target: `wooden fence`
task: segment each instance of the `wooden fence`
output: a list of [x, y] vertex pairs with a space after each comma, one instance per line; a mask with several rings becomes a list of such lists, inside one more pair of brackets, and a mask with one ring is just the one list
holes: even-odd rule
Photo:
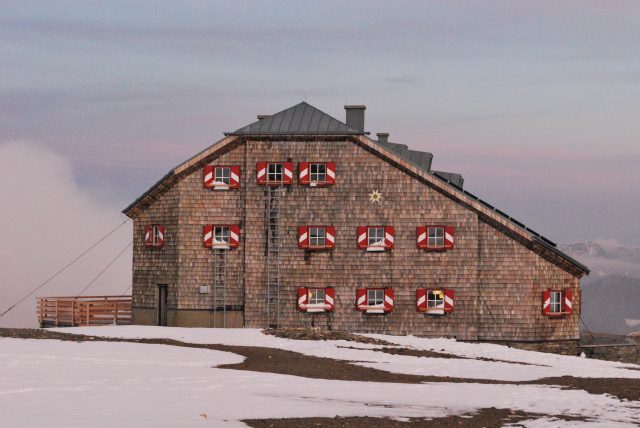
[[38, 319], [41, 327], [66, 326], [73, 326], [118, 325], [127, 325], [131, 323], [131, 296], [84, 296], [82, 297], [43, 297], [37, 298]]

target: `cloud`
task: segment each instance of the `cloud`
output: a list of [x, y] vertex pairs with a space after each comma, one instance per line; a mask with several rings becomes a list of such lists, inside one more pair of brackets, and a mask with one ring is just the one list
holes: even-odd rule
[[[4, 226], [0, 243], [0, 308], [2, 312], [45, 280], [120, 223], [124, 219], [119, 212], [121, 203], [107, 199], [91, 189], [79, 186], [69, 161], [42, 145], [28, 142], [0, 143], [0, 194], [3, 199], [3, 207], [0, 213], [0, 220]], [[0, 326], [15, 326], [32, 327], [37, 325], [35, 296], [77, 295], [131, 240], [131, 225], [127, 223], [95, 249], [0, 320]], [[121, 294], [131, 283], [131, 252], [129, 248], [87, 291], [85, 295]]]

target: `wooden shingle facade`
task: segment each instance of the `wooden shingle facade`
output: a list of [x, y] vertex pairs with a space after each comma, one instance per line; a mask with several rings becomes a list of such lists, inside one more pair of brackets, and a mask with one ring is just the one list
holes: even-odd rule
[[[174, 169], [124, 211], [134, 222], [133, 281], [133, 323], [209, 327], [313, 326], [347, 331], [453, 337], [464, 340], [545, 341], [578, 339], [579, 279], [589, 270], [556, 249], [552, 243], [462, 189], [462, 178], [454, 174], [430, 171], [431, 158], [386, 141], [375, 141], [364, 133], [364, 109], [357, 106], [348, 112], [345, 124], [303, 103], [226, 135], [222, 140]], [[335, 163], [335, 182], [312, 185], [300, 178], [302, 165]], [[363, 228], [389, 227], [392, 248], [361, 248], [358, 234]], [[292, 184], [261, 183], [259, 170], [264, 163], [293, 165]], [[233, 167], [239, 172], [237, 189], [204, 185], [212, 166]], [[331, 245], [310, 245], [308, 233], [317, 233], [330, 231]], [[162, 245], [149, 245], [147, 233], [152, 225], [162, 225]], [[204, 225], [218, 226], [221, 238], [206, 247]], [[224, 245], [229, 225], [238, 227], [237, 246]], [[422, 246], [418, 245], [421, 231], [429, 236]], [[412, 159], [428, 159], [428, 166]]]

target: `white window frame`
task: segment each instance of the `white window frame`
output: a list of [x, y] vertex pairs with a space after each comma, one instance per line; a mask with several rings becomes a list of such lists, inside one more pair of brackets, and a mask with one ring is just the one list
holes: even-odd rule
[[[309, 168], [310, 182], [315, 183], [327, 183], [327, 163], [310, 163]], [[319, 172], [320, 167], [324, 169], [324, 172]], [[314, 172], [314, 167], [316, 168], [316, 172]]]
[[366, 289], [367, 295], [367, 306], [374, 307], [384, 307], [385, 289]]
[[[326, 247], [326, 227], [320, 226], [308, 226], [309, 242], [309, 247], [322, 248]], [[315, 230], [315, 237], [313, 232], [311, 232]], [[314, 242], [315, 239], [315, 244]]]
[[[445, 298], [444, 289], [427, 289], [427, 310], [444, 310], [445, 306], [444, 302]], [[440, 294], [441, 298], [437, 298], [436, 294]]]
[[[284, 183], [284, 163], [267, 163], [267, 183]], [[272, 166], [274, 169], [273, 173], [271, 170]], [[280, 170], [278, 173], [278, 169]]]
[[[326, 288], [307, 288], [308, 298], [308, 305], [312, 306], [316, 306], [325, 305]], [[318, 294], [314, 295], [314, 292]], [[321, 293], [321, 298], [320, 296]]]
[[158, 225], [152, 225], [151, 228], [151, 232], [152, 240], [151, 244], [155, 246], [159, 246], [160, 244], [160, 226]]
[[[554, 314], [562, 314], [562, 308], [563, 298], [564, 292], [555, 290], [557, 291], [550, 291], [549, 294], [550, 303], [549, 306], [549, 313]], [[557, 302], [556, 300], [557, 297]]]
[[230, 185], [231, 181], [231, 168], [224, 166], [216, 166], [214, 169], [214, 183], [222, 183], [226, 185]]
[[434, 248], [443, 248], [445, 243], [444, 240], [445, 234], [445, 230], [443, 226], [429, 226], [427, 229], [427, 246]]
[[214, 225], [213, 230], [213, 246], [230, 246], [230, 227], [221, 225], [217, 226]]
[[[367, 241], [368, 247], [385, 246], [385, 227], [367, 227]], [[376, 231], [375, 235], [377, 239], [372, 241], [372, 231]], [[382, 231], [382, 236], [377, 236], [379, 235], [378, 231]]]

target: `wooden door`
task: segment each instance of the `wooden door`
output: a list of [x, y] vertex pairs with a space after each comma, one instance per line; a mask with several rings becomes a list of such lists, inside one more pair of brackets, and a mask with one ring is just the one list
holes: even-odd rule
[[167, 326], [167, 309], [168, 289], [168, 285], [158, 285], [158, 318], [157, 316], [159, 326]]

